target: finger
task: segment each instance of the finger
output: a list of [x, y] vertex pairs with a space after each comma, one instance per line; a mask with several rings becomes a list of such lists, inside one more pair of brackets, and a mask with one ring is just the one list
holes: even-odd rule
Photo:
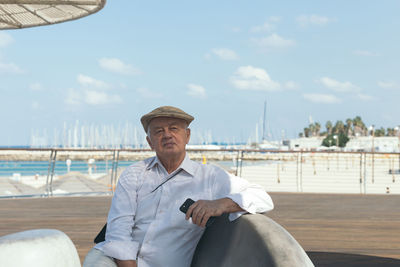
[[192, 217], [192, 222], [195, 224], [199, 224], [199, 220], [201, 220], [202, 214], [204, 211], [203, 212], [203, 207], [199, 205], [200, 206], [198, 206], [193, 210]]
[[186, 213], [185, 219], [188, 220], [189, 220], [190, 217], [193, 217], [193, 211], [197, 205], [196, 201], [195, 203], [192, 204], [189, 208]]
[[196, 224], [200, 226], [201, 226], [202, 222], [203, 219], [206, 213], [206, 212], [203, 208], [201, 212], [200, 211], [196, 219]]
[[207, 222], [210, 217], [209, 215], [205, 214], [202, 219], [200, 226], [204, 228], [205, 227]]

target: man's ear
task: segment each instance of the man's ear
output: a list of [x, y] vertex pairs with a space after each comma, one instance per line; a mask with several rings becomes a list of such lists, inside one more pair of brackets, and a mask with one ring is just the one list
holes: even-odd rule
[[148, 143], [151, 148], [151, 149], [155, 149], [154, 148], [149, 137], [147, 136], [146, 135], [146, 139]]
[[186, 129], [186, 133], [187, 139], [186, 144], [188, 144], [190, 140], [191, 133], [191, 129], [189, 128]]

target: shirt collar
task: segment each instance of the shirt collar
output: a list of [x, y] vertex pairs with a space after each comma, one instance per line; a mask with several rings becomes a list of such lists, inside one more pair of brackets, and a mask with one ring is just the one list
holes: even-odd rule
[[[182, 169], [192, 176], [194, 176], [195, 172], [195, 164], [189, 157], [186, 152], [186, 154], [185, 157], [181, 164], [177, 169], [177, 170]], [[159, 166], [163, 166], [162, 165], [157, 156], [154, 156], [147, 166], [146, 170], [152, 169], [157, 163]]]

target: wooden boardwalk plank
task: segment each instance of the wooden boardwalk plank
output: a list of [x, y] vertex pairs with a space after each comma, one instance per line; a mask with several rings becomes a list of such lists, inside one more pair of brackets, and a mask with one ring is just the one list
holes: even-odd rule
[[[356, 266], [368, 263], [368, 266], [400, 266], [400, 195], [360, 195], [326, 194], [271, 193], [276, 208], [267, 215], [287, 229], [299, 242], [308, 253], [317, 266], [344, 266], [349, 265]], [[77, 249], [82, 262], [86, 254], [93, 245], [93, 239], [105, 222], [110, 203], [111, 197], [63, 197], [20, 199], [0, 199], [0, 236], [25, 230], [43, 228], [57, 229], [66, 233], [73, 241]]]

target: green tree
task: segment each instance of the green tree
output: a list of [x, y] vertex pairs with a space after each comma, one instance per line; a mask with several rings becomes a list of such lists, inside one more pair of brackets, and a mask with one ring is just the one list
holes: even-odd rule
[[374, 134], [376, 137], [380, 137], [385, 136], [385, 130], [382, 126], [380, 129], [376, 129], [374, 133]]
[[321, 124], [317, 122], [315, 124], [315, 134], [316, 136], [320, 136]]
[[344, 135], [345, 131], [345, 128], [344, 123], [340, 120], [338, 120], [335, 124], [335, 126], [333, 128], [333, 133], [336, 134], [343, 133]]
[[332, 132], [332, 122], [329, 120], [328, 120], [325, 125], [328, 135], [330, 135]]
[[[338, 143], [338, 146], [343, 148], [344, 146], [345, 148], [346, 144], [349, 140], [349, 139], [344, 133], [341, 133], [337, 134], [331, 134], [329, 135], [323, 140], [322, 145], [327, 147], [334, 146]], [[338, 139], [334, 139], [336, 138], [333, 136], [338, 136]]]
[[368, 131], [365, 125], [360, 116], [356, 116], [353, 120], [354, 132], [355, 135], [359, 135], [363, 136], [367, 135]]
[[347, 119], [346, 120], [345, 130], [347, 135], [348, 136], [353, 136], [353, 120], [349, 118]]
[[304, 130], [304, 136], [306, 137], [310, 137], [310, 132], [311, 134], [310, 128], [306, 127], [307, 128], [304, 128], [303, 132]]

